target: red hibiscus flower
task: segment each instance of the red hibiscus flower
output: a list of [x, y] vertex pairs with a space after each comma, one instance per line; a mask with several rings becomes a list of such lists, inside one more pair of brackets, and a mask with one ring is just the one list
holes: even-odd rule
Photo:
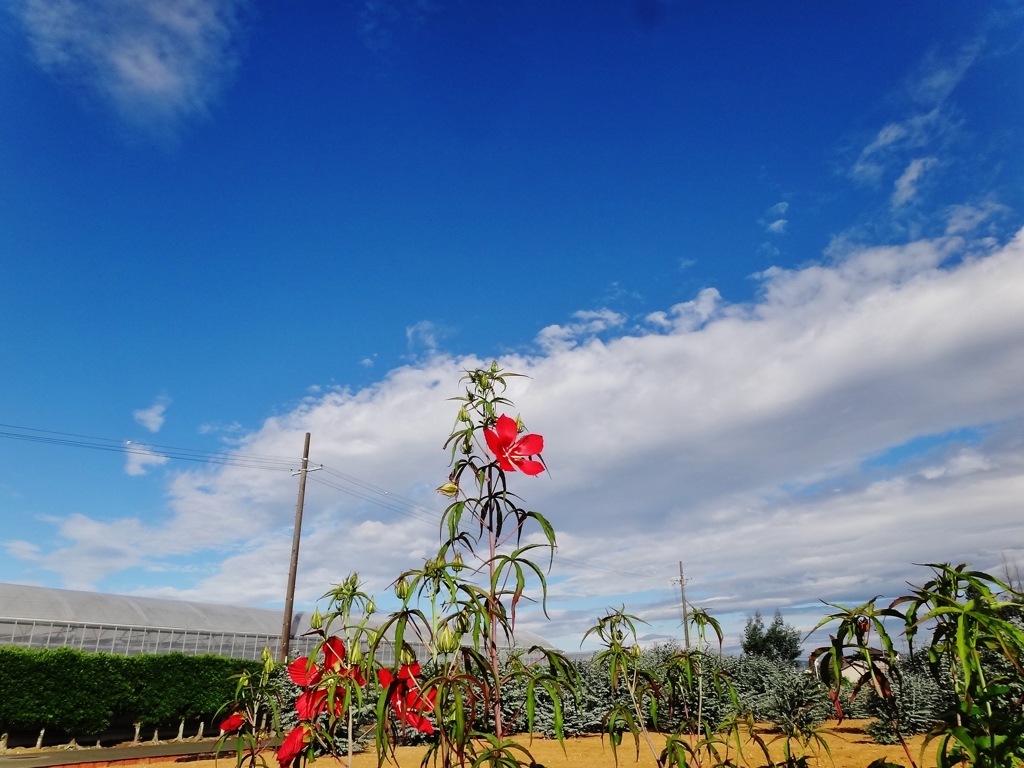
[[221, 723], [220, 728], [224, 733], [233, 733], [239, 730], [245, 722], [243, 715], [239, 713], [234, 713], [227, 718]]
[[325, 668], [336, 673], [340, 671], [346, 658], [346, 650], [343, 641], [337, 637], [331, 637], [326, 639], [322, 647], [324, 655], [324, 664]]
[[379, 670], [378, 675], [381, 686], [391, 690], [390, 701], [391, 707], [401, 723], [428, 735], [434, 732], [433, 724], [422, 713], [434, 711], [436, 693], [433, 689], [423, 696], [415, 678], [420, 672], [420, 664], [403, 665], [400, 669], [397, 677], [389, 670]]
[[298, 756], [301, 754], [308, 744], [311, 732], [309, 726], [304, 724], [300, 724], [289, 733], [277, 750], [277, 760], [282, 768], [289, 768]]
[[324, 671], [351, 678], [358, 686], [365, 686], [366, 682], [362, 675], [360, 668], [356, 665], [351, 666], [346, 663], [347, 653], [343, 641], [337, 637], [330, 637], [323, 643], [324, 661]]
[[[303, 692], [296, 700], [296, 711], [300, 720], [312, 720], [319, 716], [326, 708], [328, 701], [328, 691], [324, 689], [314, 689]], [[337, 692], [334, 699], [334, 715], [340, 717], [343, 713], [344, 692]]]
[[304, 688], [315, 686], [319, 683], [322, 677], [322, 672], [316, 664], [311, 662], [308, 657], [301, 657], [294, 660], [287, 668], [290, 679], [297, 685]]
[[498, 419], [494, 429], [485, 429], [484, 434], [488, 447], [497, 459], [500, 469], [507, 472], [519, 470], [525, 474], [535, 476], [544, 470], [544, 464], [526, 457], [541, 454], [544, 446], [543, 437], [536, 434], [528, 434], [518, 439], [518, 430], [516, 421], [502, 414]]

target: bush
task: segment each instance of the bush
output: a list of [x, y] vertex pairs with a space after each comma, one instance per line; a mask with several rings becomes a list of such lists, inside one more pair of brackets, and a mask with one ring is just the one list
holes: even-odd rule
[[235, 686], [232, 677], [255, 662], [214, 656], [188, 656], [176, 654], [125, 657], [101, 653], [87, 653], [71, 649], [27, 649], [0, 646], [0, 728], [52, 728], [77, 736], [94, 735], [106, 730], [115, 718], [155, 725], [193, 717], [212, 716], [233, 697]]

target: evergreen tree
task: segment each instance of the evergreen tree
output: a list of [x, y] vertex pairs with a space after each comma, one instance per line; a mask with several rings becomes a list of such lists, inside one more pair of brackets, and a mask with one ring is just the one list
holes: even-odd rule
[[765, 657], [774, 660], [792, 664], [801, 656], [800, 632], [793, 627], [785, 624], [781, 612], [776, 610], [771, 625], [766, 629], [760, 612], [756, 611], [753, 617], [747, 619], [740, 646], [744, 655]]

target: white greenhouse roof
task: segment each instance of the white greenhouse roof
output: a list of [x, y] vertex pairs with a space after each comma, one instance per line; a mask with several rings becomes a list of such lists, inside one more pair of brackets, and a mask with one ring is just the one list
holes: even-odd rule
[[[283, 610], [276, 610], [144, 597], [129, 596], [0, 583], [0, 618], [126, 626], [199, 630], [245, 634], [280, 635]], [[301, 634], [309, 629], [309, 613], [296, 610], [293, 616], [292, 635]]]
[[[283, 610], [99, 593], [0, 583], [0, 624], [11, 620], [61, 624], [66, 623], [126, 627], [171, 629], [243, 635], [280, 636]], [[539, 635], [524, 629], [515, 631], [518, 647], [539, 646], [554, 650], [552, 643]], [[291, 636], [296, 637], [309, 631], [310, 612], [294, 611]]]

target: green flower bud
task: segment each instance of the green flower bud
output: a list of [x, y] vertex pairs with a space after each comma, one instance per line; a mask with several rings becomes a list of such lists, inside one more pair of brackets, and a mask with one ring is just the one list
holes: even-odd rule
[[348, 662], [353, 665], [359, 664], [362, 659], [363, 655], [361, 644], [358, 642], [354, 642], [349, 646], [347, 648]]
[[437, 492], [448, 497], [454, 497], [458, 494], [459, 488], [455, 483], [449, 482], [439, 486], [436, 490]]
[[397, 598], [403, 601], [407, 599], [410, 593], [410, 586], [408, 581], [403, 576], [395, 582], [394, 592]]
[[457, 552], [454, 557], [452, 561], [452, 566], [456, 571], [460, 570], [465, 567], [463, 558], [461, 554]]
[[464, 634], [470, 630], [471, 624], [470, 619], [467, 613], [463, 612], [458, 614], [455, 623], [456, 632], [461, 635]]
[[317, 607], [314, 611], [310, 618], [310, 625], [312, 629], [317, 630], [321, 629], [323, 625], [323, 618]]
[[521, 433], [525, 431], [525, 426], [521, 417], [521, 415], [517, 414], [515, 421], [518, 433]]
[[402, 665], [406, 665], [415, 663], [417, 659], [414, 653], [407, 647], [403, 648], [400, 654], [400, 662]]
[[633, 644], [630, 649], [630, 655], [635, 659], [641, 658], [642, 654], [642, 648], [637, 644]]
[[444, 626], [439, 632], [436, 639], [436, 648], [439, 653], [445, 654], [449, 654], [457, 652], [460, 646], [460, 637], [447, 626]]
[[365, 610], [367, 614], [372, 614], [376, 612], [376, 605], [374, 599], [370, 598], [366, 605]]

